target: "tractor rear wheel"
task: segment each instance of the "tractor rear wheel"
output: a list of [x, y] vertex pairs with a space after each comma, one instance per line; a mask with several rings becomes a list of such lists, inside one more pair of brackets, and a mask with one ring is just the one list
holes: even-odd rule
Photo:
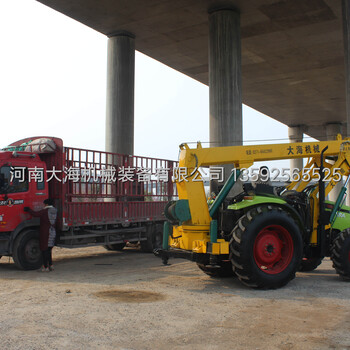
[[250, 287], [262, 289], [275, 289], [283, 286], [293, 279], [302, 259], [303, 245], [301, 234], [299, 228], [291, 216], [280, 208], [271, 206], [261, 206], [250, 209], [245, 215], [241, 217], [233, 231], [232, 238], [230, 242], [230, 257], [234, 271], [242, 283]]
[[214, 267], [210, 265], [205, 265], [197, 262], [198, 268], [211, 277], [215, 278], [218, 277], [222, 278], [229, 277], [233, 277], [236, 275], [233, 271], [232, 265], [230, 261], [221, 261], [218, 265], [218, 267]]
[[298, 271], [303, 272], [310, 272], [316, 269], [322, 262], [322, 258], [314, 257], [308, 258], [304, 257], [302, 260], [300, 265]]
[[349, 228], [339, 233], [339, 234], [334, 240], [331, 249], [331, 259], [333, 263], [333, 266], [338, 274], [345, 280], [350, 281], [350, 230]]

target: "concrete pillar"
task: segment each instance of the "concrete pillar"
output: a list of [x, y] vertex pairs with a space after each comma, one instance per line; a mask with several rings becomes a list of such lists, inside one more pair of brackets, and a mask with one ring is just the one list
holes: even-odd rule
[[345, 79], [346, 87], [345, 85], [346, 91], [346, 114], [347, 128], [345, 136], [350, 137], [350, 4], [349, 0], [342, 0], [342, 7], [343, 29], [344, 52], [345, 62]]
[[[288, 127], [288, 132], [289, 140], [291, 143], [298, 142], [302, 142], [303, 140], [303, 134], [304, 126], [299, 125], [297, 126], [292, 126]], [[303, 158], [299, 158], [297, 159], [291, 159], [290, 162], [290, 170], [292, 174], [293, 169], [299, 169], [299, 172], [303, 167]]]
[[[240, 14], [236, 11], [232, 9], [213, 9], [209, 11], [209, 86], [210, 108], [210, 137], [211, 147], [224, 146], [241, 145], [243, 137], [242, 128], [242, 94], [241, 71], [241, 45], [240, 22]], [[233, 166], [225, 166], [225, 179], [227, 179]]]
[[[345, 80], [346, 86], [345, 84], [346, 94], [346, 135], [342, 135], [345, 136], [350, 137], [350, 4], [349, 0], [342, 0], [342, 7], [343, 29], [344, 52], [345, 62]], [[350, 183], [347, 188], [347, 192], [346, 205], [350, 206]]]
[[[335, 140], [338, 134], [343, 132], [342, 131], [342, 124], [340, 123], [330, 123], [325, 125], [327, 140]], [[339, 181], [329, 194], [328, 199], [335, 202], [343, 185], [343, 181]]]
[[106, 151], [110, 152], [126, 154], [133, 154], [134, 150], [134, 86], [135, 64], [135, 40], [132, 34], [125, 32], [121, 32], [108, 38], [107, 71], [107, 90], [106, 113]]

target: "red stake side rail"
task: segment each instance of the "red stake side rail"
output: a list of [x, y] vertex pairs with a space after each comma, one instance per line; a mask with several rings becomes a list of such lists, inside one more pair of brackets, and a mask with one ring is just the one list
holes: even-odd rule
[[163, 211], [167, 202], [176, 196], [176, 187], [172, 182], [173, 167], [178, 163], [173, 161], [154, 158], [116, 154], [105, 152], [65, 147], [63, 154], [63, 165], [65, 169], [66, 182], [62, 184], [64, 196], [63, 213], [68, 226], [77, 225], [105, 224], [163, 220]]

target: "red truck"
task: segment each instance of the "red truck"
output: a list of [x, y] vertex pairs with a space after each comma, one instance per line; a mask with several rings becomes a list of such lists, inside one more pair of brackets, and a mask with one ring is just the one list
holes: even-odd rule
[[36, 210], [42, 208], [44, 199], [52, 198], [58, 211], [58, 223], [56, 246], [69, 248], [102, 245], [109, 250], [122, 250], [127, 242], [139, 242], [143, 251], [150, 251], [161, 246], [162, 238], [162, 225], [165, 219], [163, 213], [165, 205], [176, 196], [176, 189], [171, 179], [176, 162], [169, 160], [126, 155], [83, 149], [64, 147], [61, 139], [52, 137], [32, 137], [17, 141], [0, 151], [0, 256], [12, 256], [15, 263], [19, 268], [27, 270], [39, 268], [41, 264], [38, 235], [39, 221], [24, 211], [24, 207], [30, 207]]

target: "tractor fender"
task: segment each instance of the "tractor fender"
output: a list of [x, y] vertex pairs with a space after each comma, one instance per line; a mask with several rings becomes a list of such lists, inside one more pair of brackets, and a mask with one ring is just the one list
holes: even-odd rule
[[299, 214], [292, 206], [287, 203], [283, 199], [271, 197], [256, 196], [251, 200], [245, 200], [228, 206], [228, 209], [233, 210], [242, 210], [245, 212], [255, 207], [260, 206], [268, 206], [270, 205], [275, 207], [279, 207], [289, 213], [293, 218], [296, 222], [302, 232], [302, 236], [305, 237], [306, 234], [304, 222]]

